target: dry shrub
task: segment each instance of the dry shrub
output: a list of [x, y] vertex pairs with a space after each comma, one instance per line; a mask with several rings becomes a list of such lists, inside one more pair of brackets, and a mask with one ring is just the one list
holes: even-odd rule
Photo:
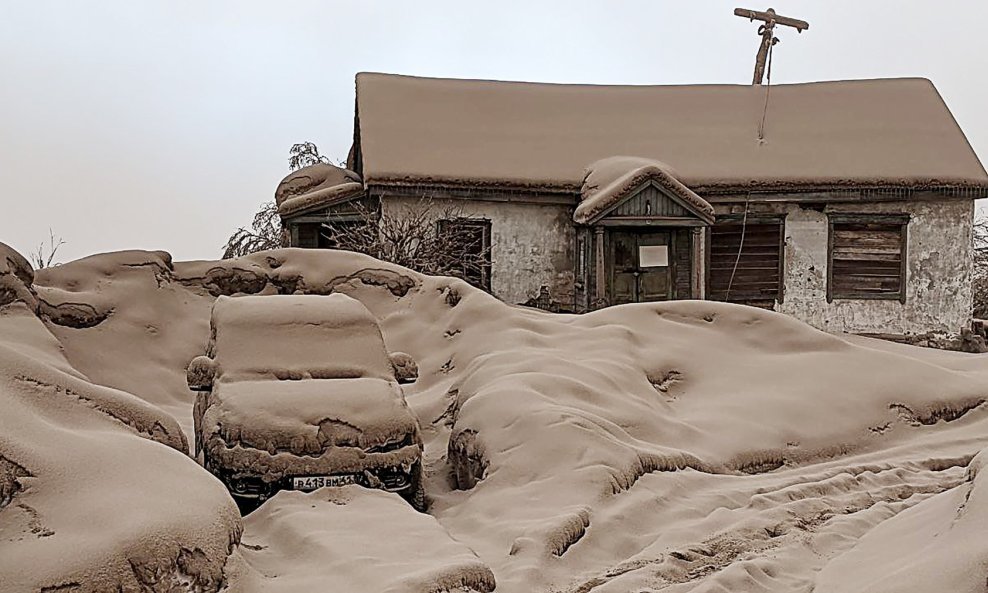
[[974, 221], [974, 268], [973, 283], [974, 317], [980, 319], [988, 319], [988, 215], [983, 214]]
[[406, 204], [382, 213], [359, 203], [353, 205], [359, 216], [357, 221], [330, 221], [323, 224], [323, 231], [333, 247], [368, 254], [378, 259], [406, 267], [425, 274], [453, 276], [462, 278], [485, 289], [489, 275], [490, 246], [484, 246], [483, 237], [476, 227], [455, 223], [468, 220], [460, 208], [438, 205], [429, 198], [424, 198], [413, 204]]
[[224, 247], [223, 259], [235, 258], [262, 251], [284, 247], [288, 247], [288, 237], [282, 226], [275, 201], [271, 201], [261, 205], [260, 209], [255, 215], [250, 229], [243, 227], [239, 228], [228, 240]]

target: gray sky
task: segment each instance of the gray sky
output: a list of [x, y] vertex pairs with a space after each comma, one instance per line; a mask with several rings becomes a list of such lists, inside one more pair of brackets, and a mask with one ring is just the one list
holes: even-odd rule
[[[137, 248], [168, 250], [177, 259], [218, 259], [224, 241], [235, 228], [249, 223], [259, 204], [269, 200], [286, 170], [290, 144], [310, 139], [331, 159], [344, 159], [352, 138], [354, 73], [364, 70], [431, 76], [609, 84], [749, 83], [757, 44], [756, 25], [732, 15], [733, 7], [768, 8], [745, 0], [493, 2], [254, 1], [160, 0], [86, 1], [0, 0], [0, 239], [28, 256], [52, 230], [68, 242], [58, 251], [61, 262], [103, 251]], [[777, 12], [810, 21], [810, 31], [781, 30], [773, 61], [773, 83], [917, 75], [932, 79], [984, 163], [988, 161], [988, 5], [985, 0], [931, 1], [891, 0], [774, 1]]]

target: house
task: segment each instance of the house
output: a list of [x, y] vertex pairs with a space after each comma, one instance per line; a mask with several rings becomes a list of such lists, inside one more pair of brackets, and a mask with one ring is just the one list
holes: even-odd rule
[[278, 189], [277, 201], [293, 246], [330, 247], [333, 239], [321, 231], [328, 220], [353, 216], [352, 204], [360, 202], [383, 213], [426, 199], [456, 205], [462, 216], [443, 224], [471, 225], [489, 248], [489, 270], [469, 280], [508, 302], [578, 312], [618, 303], [678, 299], [713, 299], [776, 309], [828, 331], [891, 334], [956, 333], [971, 322], [972, 226], [975, 199], [988, 197], [988, 175], [932, 83], [924, 79], [884, 79], [777, 85], [600, 86], [438, 79], [361, 72], [357, 77], [354, 137], [347, 170], [324, 165], [291, 174]]

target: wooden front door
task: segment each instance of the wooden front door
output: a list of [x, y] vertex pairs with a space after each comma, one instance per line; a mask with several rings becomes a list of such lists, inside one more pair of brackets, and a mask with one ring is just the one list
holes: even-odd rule
[[610, 304], [671, 300], [675, 294], [675, 259], [673, 255], [672, 236], [671, 232], [649, 232], [641, 233], [621, 231], [612, 231], [609, 236], [610, 295]]

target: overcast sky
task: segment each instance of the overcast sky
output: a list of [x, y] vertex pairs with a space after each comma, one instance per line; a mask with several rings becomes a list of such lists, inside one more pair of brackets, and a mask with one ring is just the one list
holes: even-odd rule
[[[0, 239], [28, 256], [51, 230], [67, 242], [58, 253], [62, 261], [106, 251], [135, 248], [168, 250], [177, 260], [218, 258], [228, 234], [249, 222], [260, 203], [270, 200], [277, 184], [287, 173], [287, 153], [291, 144], [310, 139], [333, 160], [345, 158], [352, 139], [354, 74], [362, 70], [431, 76], [612, 84], [749, 83], [757, 44], [756, 25], [731, 14], [736, 5], [763, 10], [767, 5], [709, 0], [463, 2], [286, 1], [130, 0], [0, 0]], [[988, 1], [829, 0], [816, 2], [775, 1], [777, 12], [810, 21], [810, 31], [780, 30], [773, 65], [773, 83], [911, 76], [927, 77], [936, 84], [982, 161], [988, 161]]]

